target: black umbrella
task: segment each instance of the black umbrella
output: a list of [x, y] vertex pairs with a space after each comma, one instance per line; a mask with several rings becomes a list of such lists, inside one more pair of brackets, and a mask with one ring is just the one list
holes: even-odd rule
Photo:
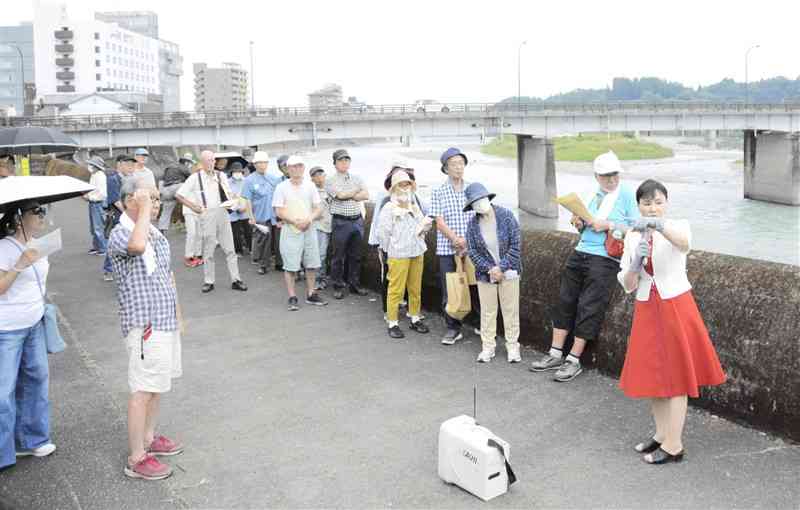
[[57, 129], [37, 126], [27, 126], [24, 127], [0, 128], [0, 153], [28, 154], [42, 154], [73, 151], [79, 147], [78, 143], [70, 137]]

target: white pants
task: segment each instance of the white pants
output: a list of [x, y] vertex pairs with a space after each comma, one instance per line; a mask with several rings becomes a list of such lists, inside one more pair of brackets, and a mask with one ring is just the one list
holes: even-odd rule
[[202, 236], [200, 229], [199, 217], [195, 214], [188, 213], [184, 215], [186, 230], [185, 258], [197, 257], [202, 255]]
[[132, 328], [125, 340], [129, 357], [128, 372], [128, 382], [131, 393], [139, 392], [162, 393], [170, 391], [171, 387], [171, 379], [182, 376], [181, 346], [180, 330], [170, 331], [161, 331], [153, 330], [149, 338], [145, 340], [142, 338], [143, 328]]
[[480, 302], [481, 332], [482, 345], [484, 349], [493, 349], [497, 346], [495, 341], [497, 321], [498, 301], [502, 312], [505, 334], [506, 346], [518, 345], [518, 340], [520, 332], [519, 325], [519, 290], [520, 278], [510, 280], [504, 280], [497, 284], [478, 281], [477, 284]]
[[234, 249], [233, 235], [227, 210], [220, 207], [207, 210], [199, 217], [203, 239], [204, 274], [205, 282], [212, 285], [215, 281], [215, 271], [214, 254], [218, 243], [224, 252], [230, 276], [232, 282], [240, 280], [237, 255]]

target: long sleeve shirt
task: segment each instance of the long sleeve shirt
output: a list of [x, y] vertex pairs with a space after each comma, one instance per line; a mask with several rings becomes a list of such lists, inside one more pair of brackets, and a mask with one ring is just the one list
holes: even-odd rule
[[495, 261], [488, 248], [482, 233], [477, 215], [470, 219], [467, 229], [466, 237], [469, 256], [476, 268], [476, 278], [481, 281], [490, 282], [488, 273], [491, 268], [497, 266], [503, 273], [511, 268], [521, 275], [522, 271], [520, 251], [521, 237], [519, 224], [511, 211], [503, 207], [493, 205], [495, 212], [497, 227], [497, 239], [499, 251], [499, 263]]
[[88, 193], [88, 197], [91, 202], [105, 202], [107, 195], [107, 181], [105, 172], [101, 170], [97, 170], [91, 174], [89, 184], [93, 186], [95, 189]]

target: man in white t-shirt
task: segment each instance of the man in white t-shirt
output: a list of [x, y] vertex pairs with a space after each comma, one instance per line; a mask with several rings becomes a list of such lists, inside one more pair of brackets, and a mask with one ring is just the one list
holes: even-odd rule
[[136, 179], [146, 181], [149, 186], [157, 187], [154, 172], [145, 166], [149, 153], [145, 148], [137, 148], [134, 153], [134, 157], [136, 161], [135, 167], [133, 175]]
[[288, 311], [298, 311], [298, 299], [295, 293], [295, 275], [301, 268], [301, 261], [306, 273], [306, 303], [318, 306], [328, 305], [315, 291], [316, 281], [316, 270], [320, 268], [320, 257], [316, 230], [312, 223], [322, 215], [321, 200], [315, 186], [309, 182], [304, 182], [305, 164], [299, 156], [290, 156], [287, 162], [288, 171], [290, 179], [282, 182], [275, 188], [272, 204], [278, 216], [283, 222], [280, 235], [280, 251], [283, 262], [284, 276], [289, 296], [288, 303]]

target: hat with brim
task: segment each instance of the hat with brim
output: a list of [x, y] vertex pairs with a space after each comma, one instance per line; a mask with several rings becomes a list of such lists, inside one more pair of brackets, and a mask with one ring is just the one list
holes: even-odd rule
[[303, 165], [305, 164], [303, 160], [300, 156], [294, 155], [290, 156], [289, 156], [286, 162], [286, 166]]
[[351, 159], [351, 158], [347, 150], [343, 149], [339, 149], [335, 151], [334, 152], [332, 156], [333, 160], [334, 163], [339, 160], [344, 159]]
[[194, 158], [191, 153], [187, 153], [180, 157], [179, 159], [179, 163], [184, 164], [194, 164], [195, 162]]
[[480, 183], [471, 183], [465, 190], [466, 203], [463, 211], [466, 212], [472, 210], [472, 205], [477, 201], [483, 198], [487, 198], [491, 201], [495, 198], [496, 194], [487, 192], [489, 191]]
[[408, 173], [403, 170], [398, 170], [392, 175], [391, 180], [391, 185], [389, 189], [390, 193], [394, 191], [399, 184], [406, 182], [411, 183], [413, 192], [416, 190], [416, 185]]
[[466, 155], [461, 151], [457, 148], [451, 147], [446, 150], [440, 157], [441, 167], [441, 172], [447, 174], [446, 164], [449, 159], [456, 156], [461, 156], [464, 160], [465, 165], [469, 164], [468, 163], [468, 159]]
[[253, 163], [265, 162], [269, 162], [269, 156], [267, 152], [263, 151], [256, 151], [253, 157]]
[[124, 162], [128, 162], [135, 163], [136, 161], [134, 157], [127, 154], [121, 154], [115, 158], [117, 163]]
[[596, 157], [593, 164], [594, 173], [598, 175], [607, 175], [619, 173], [623, 171], [620, 161], [613, 151], [609, 150], [609, 151]]
[[134, 153], [135, 156], [149, 156], [149, 152], [144, 148], [137, 148]]
[[92, 156], [87, 162], [87, 166], [92, 167], [99, 170], [105, 170], [106, 168], [105, 161], [101, 157], [97, 156]]
[[318, 166], [314, 166], [309, 170], [309, 174], [312, 178], [313, 177], [319, 173], [325, 173], [325, 171], [322, 167]]
[[384, 181], [384, 190], [389, 191], [391, 187], [392, 176], [398, 171], [402, 171], [406, 172], [413, 182], [414, 180], [415, 182], [414, 169], [403, 166], [406, 163], [399, 161], [397, 161], [392, 164], [390, 171], [387, 174]]

